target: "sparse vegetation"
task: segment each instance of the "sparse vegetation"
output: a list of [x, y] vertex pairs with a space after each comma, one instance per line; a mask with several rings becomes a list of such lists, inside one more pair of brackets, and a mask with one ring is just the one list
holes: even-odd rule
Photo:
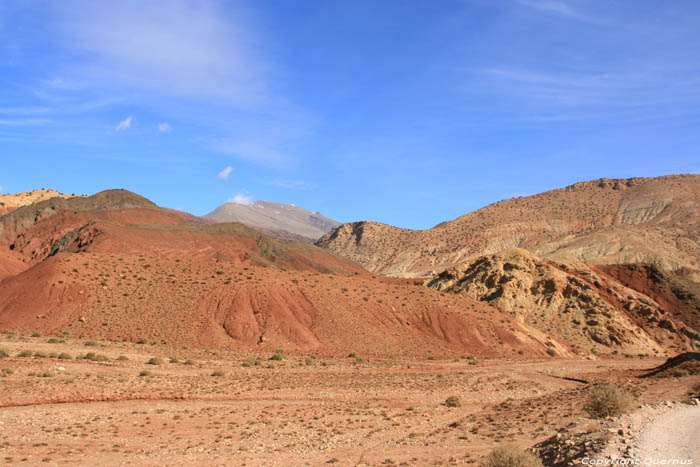
[[92, 353], [94, 352], [90, 352], [86, 354], [81, 358], [83, 359], [96, 362], [105, 362], [110, 360], [107, 356], [100, 354]]
[[542, 465], [541, 461], [535, 456], [529, 452], [520, 450], [517, 446], [502, 446], [495, 449], [487, 456], [482, 464], [485, 467], [541, 467]]
[[216, 370], [210, 374], [214, 377], [219, 377], [224, 376], [224, 372], [220, 370]]
[[57, 356], [58, 359], [63, 360], [71, 360], [72, 358], [72, 356], [70, 354], [63, 352]]
[[34, 353], [33, 351], [29, 350], [23, 350], [16, 356], [22, 358], [26, 358], [31, 357]]
[[602, 418], [618, 416], [626, 412], [631, 407], [633, 399], [630, 393], [623, 389], [609, 384], [604, 384], [590, 389], [585, 408], [586, 412], [594, 418]]
[[157, 357], [151, 357], [147, 362], [147, 364], [152, 365], [162, 365], [163, 362], [162, 359], [161, 359]]
[[9, 356], [9, 352], [5, 349], [4, 348], [0, 348], [0, 358], [7, 358]]
[[445, 400], [445, 404], [447, 407], [454, 408], [459, 407], [461, 406], [461, 402], [460, 397], [452, 395], [454, 396], [450, 396]]
[[139, 376], [142, 377], [152, 376], [152, 373], [148, 370], [142, 370], [139, 372]]

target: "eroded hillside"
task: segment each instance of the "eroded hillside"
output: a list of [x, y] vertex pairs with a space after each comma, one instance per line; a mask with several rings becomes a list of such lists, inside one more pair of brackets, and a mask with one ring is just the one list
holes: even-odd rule
[[582, 183], [528, 197], [515, 198], [499, 202], [423, 231], [413, 231], [371, 222], [361, 222], [345, 224], [321, 238], [318, 245], [359, 263], [372, 272], [388, 275], [414, 277], [427, 275], [431, 270], [441, 270], [481, 255], [490, 254], [509, 248], [524, 248], [544, 258], [567, 259], [573, 258], [594, 264], [616, 264], [649, 263], [667, 270], [689, 269], [696, 272], [700, 266], [700, 175], [674, 175], [665, 177], [616, 180], [604, 179]]

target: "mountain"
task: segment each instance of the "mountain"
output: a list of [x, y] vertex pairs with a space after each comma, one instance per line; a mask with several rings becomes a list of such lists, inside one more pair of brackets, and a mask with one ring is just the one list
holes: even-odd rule
[[545, 355], [547, 336], [467, 296], [452, 296], [424, 288], [414, 281], [373, 277], [358, 265], [308, 243], [280, 242], [240, 223], [205, 224], [159, 206], [136, 194], [123, 190], [110, 190], [86, 197], [65, 199], [56, 197], [18, 208], [0, 218], [0, 329], [55, 335], [66, 332], [76, 337], [158, 342], [214, 348], [273, 350], [279, 348], [340, 354], [360, 352], [366, 355], [412, 355], [424, 358], [435, 353], [458, 356], [467, 353], [496, 356]]
[[260, 200], [248, 205], [233, 203], [226, 203], [203, 217], [219, 222], [239, 222], [255, 228], [269, 234], [280, 236], [280, 232], [287, 232], [308, 239], [315, 240], [337, 227], [341, 224], [318, 213], [311, 212], [297, 206]]
[[601, 269], [579, 262], [563, 262], [541, 259], [526, 250], [514, 248], [490, 255], [486, 255], [445, 270], [427, 282], [428, 287], [454, 294], [464, 294], [489, 305], [577, 349], [594, 349], [598, 345], [609, 347], [623, 345], [632, 353], [660, 352], [663, 342], [677, 353], [700, 348], [700, 285], [666, 274], [652, 266], [620, 266]]
[[415, 277], [429, 275], [432, 270], [442, 270], [479, 256], [494, 253], [513, 247], [521, 248], [547, 259], [573, 259], [597, 265], [646, 263], [655, 265], [664, 270], [683, 272], [700, 281], [700, 175], [672, 175], [655, 178], [603, 179], [581, 183], [532, 196], [515, 198], [496, 203], [426, 230], [407, 230], [373, 222], [357, 222], [342, 225], [317, 241], [317, 245], [357, 262], [372, 272], [395, 276]]
[[67, 198], [79, 196], [74, 194], [69, 195], [61, 193], [57, 191], [48, 189], [38, 189], [25, 192], [10, 194], [0, 195], [0, 215], [2, 215], [12, 211], [20, 207], [56, 197], [63, 198]]

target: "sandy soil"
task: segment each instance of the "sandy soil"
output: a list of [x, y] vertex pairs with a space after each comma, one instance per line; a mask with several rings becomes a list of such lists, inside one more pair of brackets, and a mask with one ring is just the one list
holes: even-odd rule
[[674, 460], [685, 461], [687, 466], [690, 459], [694, 465], [700, 461], [700, 406], [693, 406], [679, 405], [654, 419], [650, 425], [639, 435], [639, 448], [635, 455], [643, 464], [656, 465], [662, 460]]
[[[674, 379], [675, 390], [664, 380], [634, 378], [661, 361], [651, 358], [596, 361], [551, 359], [533, 360], [470, 360], [366, 359], [362, 356], [334, 357], [312, 354], [275, 356], [269, 353], [199, 350], [173, 346], [73, 339], [67, 336], [22, 336], [9, 334], [0, 338], [0, 347], [10, 355], [0, 361], [0, 462], [10, 465], [325, 465], [474, 465], [495, 446], [508, 442], [526, 448], [555, 434], [558, 429], [586, 416], [582, 409], [588, 385], [563, 378], [579, 378], [590, 382], [611, 381], [632, 387], [642, 401], [655, 401], [662, 397], [681, 397], [682, 387], [698, 383], [698, 376]], [[104, 362], [76, 358], [89, 352], [107, 357]], [[445, 400], [454, 395], [461, 401], [459, 407], [448, 407]], [[59, 359], [61, 352], [71, 356]]]

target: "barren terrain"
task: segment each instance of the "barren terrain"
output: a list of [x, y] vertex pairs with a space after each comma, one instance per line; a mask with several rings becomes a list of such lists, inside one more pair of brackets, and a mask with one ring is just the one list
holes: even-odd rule
[[[605, 381], [629, 387], [637, 396], [636, 404], [684, 397], [690, 387], [700, 381], [700, 376], [641, 379], [636, 377], [662, 360], [651, 358], [592, 361], [563, 359], [480, 360], [469, 356], [452, 359], [367, 359], [364, 355], [330, 357], [311, 352], [291, 355], [285, 353], [216, 351], [159, 344], [77, 339], [67, 335], [33, 337], [11, 333], [0, 338], [0, 347], [10, 355], [0, 360], [0, 425], [0, 452], [4, 463], [28, 465], [322, 465], [474, 465], [495, 446], [512, 443], [524, 449], [553, 435], [573, 421], [599, 428], [599, 422], [588, 418], [582, 407], [590, 384]], [[460, 406], [451, 408], [445, 401], [455, 395]]]
[[673, 175], [658, 178], [606, 179], [580, 183], [531, 196], [504, 200], [426, 230], [414, 231], [372, 222], [358, 222], [345, 224], [321, 238], [317, 244], [359, 263], [372, 272], [395, 276], [415, 277], [428, 275], [431, 270], [440, 271], [476, 257], [515, 247], [527, 249], [540, 257], [567, 261], [572, 258], [594, 264], [652, 263], [665, 270], [689, 270], [697, 281], [700, 264], [699, 225], [700, 207], [700, 175]]

